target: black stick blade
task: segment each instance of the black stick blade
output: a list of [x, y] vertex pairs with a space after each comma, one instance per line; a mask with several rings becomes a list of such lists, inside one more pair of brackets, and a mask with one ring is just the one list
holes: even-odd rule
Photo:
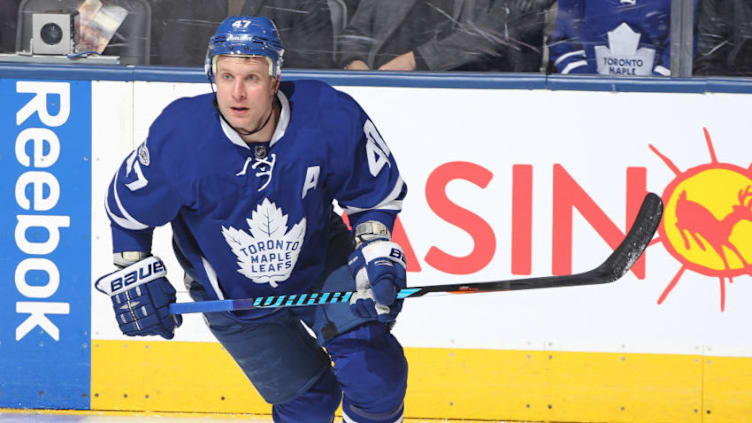
[[643, 253], [652, 239], [661, 221], [663, 210], [663, 204], [661, 199], [657, 194], [648, 193], [643, 201], [637, 216], [631, 228], [622, 242], [603, 264], [595, 270], [603, 280], [609, 282], [617, 280], [626, 274]]
[[633, 224], [624, 239], [609, 257], [600, 265], [592, 270], [575, 274], [513, 279], [500, 281], [431, 286], [421, 287], [409, 295], [415, 297], [440, 292], [462, 293], [507, 291], [561, 287], [569, 287], [599, 284], [614, 282], [625, 274], [640, 257], [653, 237], [661, 221], [663, 210], [663, 203], [659, 196], [653, 193], [648, 193], [645, 197]]

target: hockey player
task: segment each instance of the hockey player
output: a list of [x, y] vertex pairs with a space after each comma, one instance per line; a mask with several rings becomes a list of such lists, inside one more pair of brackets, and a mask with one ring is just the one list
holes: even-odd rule
[[[121, 269], [99, 279], [95, 287], [110, 295], [120, 329], [127, 335], [159, 335], [170, 340], [182, 317], [168, 314], [169, 304], [175, 301], [175, 290], [165, 277], [165, 268], [159, 258], [150, 254], [153, 228], [171, 222], [175, 254], [185, 271], [185, 283], [194, 300], [228, 299], [320, 291], [358, 290], [350, 304], [254, 310], [231, 313], [206, 313], [208, 327], [272, 407], [274, 422], [331, 422], [341, 400], [345, 422], [401, 422], [408, 369], [402, 348], [389, 330], [402, 305], [395, 292], [406, 286], [404, 257], [400, 246], [390, 240], [390, 232], [407, 190], [392, 154], [367, 114], [351, 97], [319, 81], [279, 82], [284, 50], [273, 22], [264, 17], [231, 17], [222, 22], [210, 40], [205, 69], [215, 93], [174, 100], [152, 124], [147, 140], [128, 156], [115, 175], [107, 192], [106, 209], [111, 220], [115, 265]], [[347, 211], [353, 230], [351, 234], [333, 211], [333, 199]], [[301, 321], [314, 330], [316, 338], [309, 336]]]
[[550, 51], [550, 57], [556, 71], [563, 74], [578, 73], [599, 74], [619, 76], [670, 76], [670, 0], [559, 0], [558, 9]]

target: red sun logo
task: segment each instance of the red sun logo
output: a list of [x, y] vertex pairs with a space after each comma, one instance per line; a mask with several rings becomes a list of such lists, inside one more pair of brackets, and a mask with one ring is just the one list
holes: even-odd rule
[[662, 196], [665, 207], [664, 216], [659, 229], [659, 237], [652, 242], [662, 242], [667, 251], [683, 265], [666, 287], [658, 300], [658, 304], [662, 303], [681, 278], [686, 269], [705, 275], [719, 278], [721, 312], [725, 307], [726, 280], [731, 284], [736, 276], [752, 274], [752, 169], [746, 169], [732, 164], [718, 162], [708, 129], [703, 128], [710, 156], [710, 163], [700, 165], [682, 172], [671, 160], [652, 145], [648, 145], [676, 176], [665, 189]]

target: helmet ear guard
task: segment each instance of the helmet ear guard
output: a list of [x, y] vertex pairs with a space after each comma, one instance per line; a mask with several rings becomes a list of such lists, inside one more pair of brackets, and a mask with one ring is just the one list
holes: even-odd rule
[[222, 55], [255, 56], [266, 57], [270, 63], [269, 75], [276, 78], [280, 76], [283, 60], [284, 48], [277, 29], [273, 22], [266, 17], [232, 16], [225, 19], [218, 27], [215, 34], [210, 38], [204, 68], [206, 74], [210, 81], [214, 82], [217, 56]]

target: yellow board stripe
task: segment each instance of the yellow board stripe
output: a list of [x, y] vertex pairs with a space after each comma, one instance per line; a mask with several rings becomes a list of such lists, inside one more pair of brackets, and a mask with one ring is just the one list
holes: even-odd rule
[[[12, 409], [0, 408], [0, 414], [12, 414], [23, 421], [33, 421], [32, 418], [47, 420], [42, 416], [49, 415], [64, 415], [81, 416], [76, 422], [100, 422], [100, 416], [122, 416], [132, 418], [140, 418], [139, 422], [155, 422], [159, 423], [166, 418], [172, 423], [178, 420], [188, 422], [196, 420], [229, 421], [240, 418], [243, 422], [252, 421], [262, 423], [273, 423], [272, 415], [242, 414], [212, 413], [155, 412], [133, 411], [104, 411], [82, 410], [44, 410]], [[407, 423], [488, 423], [488, 421], [466, 420], [408, 419], [403, 420]], [[92, 419], [86, 419], [89, 415]]]
[[[697, 355], [660, 354], [630, 354], [583, 352], [406, 348], [410, 368], [406, 406], [406, 417], [459, 419], [638, 422], [752, 422], [752, 358], [712, 357]], [[216, 343], [120, 341], [95, 341], [92, 350], [92, 410], [115, 410], [270, 414], [270, 407], [260, 397], [228, 354]]]
[[271, 409], [256, 392], [240, 369], [219, 343], [168, 342], [116, 341], [100, 341], [92, 340], [92, 375], [91, 408], [95, 410], [139, 410], [271, 414]]

